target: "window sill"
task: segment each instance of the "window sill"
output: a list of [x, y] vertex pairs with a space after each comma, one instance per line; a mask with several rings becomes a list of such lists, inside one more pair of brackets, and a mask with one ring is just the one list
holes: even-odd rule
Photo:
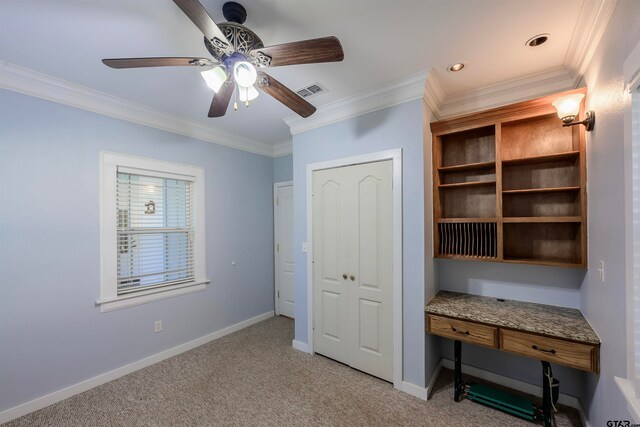
[[100, 307], [100, 312], [107, 312], [133, 306], [138, 305], [195, 292], [205, 290], [210, 281], [208, 279], [194, 282], [182, 284], [165, 288], [158, 288], [131, 294], [128, 294], [112, 298], [104, 299], [98, 299], [95, 304]]
[[636, 397], [633, 386], [632, 382], [625, 378], [614, 377], [616, 383], [621, 391], [627, 402], [627, 407], [634, 420], [635, 423], [640, 423], [640, 399]]

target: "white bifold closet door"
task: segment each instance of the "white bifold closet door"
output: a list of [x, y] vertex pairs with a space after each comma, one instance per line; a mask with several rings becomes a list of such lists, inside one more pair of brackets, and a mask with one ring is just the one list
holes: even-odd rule
[[313, 228], [313, 299], [314, 351], [321, 354], [388, 381], [393, 380], [392, 277], [392, 242], [393, 238], [392, 215], [392, 161], [389, 160], [316, 171], [313, 174], [312, 216]]

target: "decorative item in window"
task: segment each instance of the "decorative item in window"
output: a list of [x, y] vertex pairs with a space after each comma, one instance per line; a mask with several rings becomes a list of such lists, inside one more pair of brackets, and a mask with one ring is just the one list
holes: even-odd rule
[[146, 207], [145, 214], [155, 214], [155, 204], [153, 200], [150, 200], [149, 202], [144, 205]]

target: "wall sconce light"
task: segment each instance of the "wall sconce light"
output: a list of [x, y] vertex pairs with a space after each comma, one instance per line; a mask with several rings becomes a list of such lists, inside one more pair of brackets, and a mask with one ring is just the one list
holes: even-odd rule
[[144, 205], [146, 207], [145, 214], [155, 214], [155, 204], [153, 200], [150, 200], [149, 202]]
[[580, 108], [580, 104], [585, 94], [573, 94], [558, 98], [551, 104], [556, 108], [558, 116], [563, 121], [563, 127], [572, 126], [581, 124], [584, 125], [587, 131], [592, 131], [595, 123], [595, 111], [586, 111], [584, 120], [580, 121], [576, 121]]

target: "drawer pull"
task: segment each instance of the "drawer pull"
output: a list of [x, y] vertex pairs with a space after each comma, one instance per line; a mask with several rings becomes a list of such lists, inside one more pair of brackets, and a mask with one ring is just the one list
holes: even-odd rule
[[468, 335], [470, 334], [469, 331], [460, 331], [456, 329], [456, 328], [452, 326], [451, 328], [453, 332], [455, 332], [461, 334]]
[[535, 345], [532, 345], [532, 349], [537, 350], [543, 352], [554, 354], [556, 353], [556, 350], [553, 349], [549, 350], [540, 348]]

